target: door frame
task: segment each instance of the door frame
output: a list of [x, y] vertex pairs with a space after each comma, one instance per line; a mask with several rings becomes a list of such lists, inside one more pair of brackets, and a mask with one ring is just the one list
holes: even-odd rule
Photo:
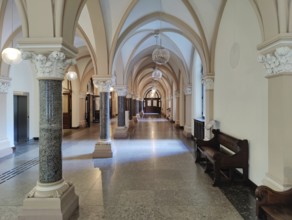
[[[14, 91], [13, 94], [13, 100], [15, 96], [25, 96], [27, 99], [27, 141], [29, 141], [30, 133], [29, 135], [30, 123], [30, 115], [29, 108], [30, 110], [29, 104], [30, 102], [29, 93], [27, 92]], [[15, 127], [14, 116], [13, 118], [13, 129], [14, 127], [13, 131], [14, 133]], [[15, 109], [14, 102], [14, 101], [13, 102], [13, 113]]]

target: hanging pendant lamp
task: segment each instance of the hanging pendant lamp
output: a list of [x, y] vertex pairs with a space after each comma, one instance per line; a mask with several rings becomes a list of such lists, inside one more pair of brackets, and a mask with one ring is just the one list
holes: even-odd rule
[[[18, 64], [22, 61], [21, 52], [20, 50], [12, 47], [8, 47], [3, 50], [1, 56], [2, 54], [2, 60], [6, 63], [10, 65]], [[11, 6], [12, 10], [11, 16], [12, 30], [12, 34], [14, 30], [13, 27], [13, 22], [14, 18], [13, 9], [13, 2]], [[12, 44], [13, 46], [13, 42], [12, 40]]]
[[[152, 59], [155, 63], [159, 65], [163, 65], [167, 63], [168, 62], [170, 58], [170, 54], [169, 50], [165, 49], [167, 48], [162, 47], [162, 43], [160, 38], [160, 45], [155, 49], [154, 50], [152, 54]], [[157, 35], [155, 35], [156, 38], [156, 42], [159, 35], [158, 33]]]

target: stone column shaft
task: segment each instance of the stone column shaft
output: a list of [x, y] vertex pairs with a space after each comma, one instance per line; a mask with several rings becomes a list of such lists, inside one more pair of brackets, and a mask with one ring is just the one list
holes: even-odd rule
[[125, 110], [126, 110], [125, 106], [125, 102], [126, 100], [125, 96], [118, 96], [118, 126], [120, 127], [124, 127], [125, 125]]
[[139, 111], [140, 113], [143, 109], [143, 102], [144, 101], [140, 100], [139, 105]]
[[131, 100], [132, 106], [131, 104], [132, 110], [132, 116], [136, 116], [136, 101], [133, 97]]
[[[125, 118], [126, 110], [126, 96], [127, 90], [125, 86], [117, 86], [116, 89], [118, 96], [118, 127], [115, 129], [114, 136], [115, 139], [126, 139], [128, 136], [128, 130], [126, 126], [126, 116]], [[128, 115], [128, 112], [127, 113]]]
[[139, 110], [139, 102], [140, 102], [137, 98], [136, 103], [136, 113], [137, 115], [140, 111]]
[[39, 179], [40, 183], [51, 183], [56, 182], [62, 179], [62, 152], [61, 148], [62, 144], [62, 102], [62, 81], [58, 80], [39, 80], [40, 102], [40, 126], [39, 149]]
[[127, 101], [126, 99], [127, 105], [127, 109], [129, 112], [129, 120], [132, 120], [132, 98], [131, 97], [127, 97]]
[[109, 139], [110, 131], [110, 125], [109, 120], [110, 122], [109, 109], [109, 92], [100, 92], [100, 139], [103, 140], [107, 140]]

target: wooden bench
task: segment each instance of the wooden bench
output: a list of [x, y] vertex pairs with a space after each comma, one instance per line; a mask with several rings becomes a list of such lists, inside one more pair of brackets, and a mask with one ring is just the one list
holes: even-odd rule
[[269, 219], [278, 220], [291, 220], [292, 218], [292, 188], [288, 190], [281, 192], [272, 190], [271, 188], [262, 185], [262, 186], [257, 187], [255, 193], [257, 201], [256, 202], [256, 214], [259, 219], [264, 220], [271, 220]]
[[223, 133], [218, 129], [213, 129], [212, 132], [214, 136], [211, 140], [207, 141], [201, 140], [196, 141], [197, 146], [196, 157], [196, 162], [198, 163], [204, 159], [206, 162], [206, 167], [205, 172], [209, 172], [210, 165], [213, 165], [214, 175], [213, 186], [218, 185], [220, 182], [222, 170], [228, 170], [229, 174], [228, 178], [232, 178], [233, 171], [237, 168], [243, 168], [243, 180], [246, 181], [248, 180], [248, 157], [249, 153], [248, 144], [247, 140], [241, 140], [228, 135]]

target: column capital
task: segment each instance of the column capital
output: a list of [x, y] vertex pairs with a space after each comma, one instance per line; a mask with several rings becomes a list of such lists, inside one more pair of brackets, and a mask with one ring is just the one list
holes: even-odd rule
[[126, 96], [127, 94], [127, 86], [119, 85], [115, 85], [117, 86], [114, 86], [116, 93], [117, 91], [118, 96]]
[[59, 51], [54, 51], [47, 56], [46, 56], [42, 54], [36, 54], [32, 52], [29, 52], [25, 51], [21, 53], [24, 60], [30, 60], [34, 63], [37, 70], [37, 79], [59, 80], [63, 80], [64, 78], [65, 73], [65, 69], [68, 65], [72, 65], [76, 63], [74, 59], [66, 59], [66, 57], [64, 53]]
[[92, 77], [94, 86], [98, 88], [99, 90], [99, 92], [110, 92], [110, 88], [112, 84], [112, 78], [109, 76], [103, 76], [93, 75]]
[[192, 93], [192, 85], [186, 85], [184, 89], [184, 94], [187, 95], [191, 95]]
[[7, 93], [10, 86], [10, 83], [11, 79], [7, 78], [0, 77], [0, 94], [5, 94]]
[[214, 75], [208, 74], [204, 75], [203, 74], [202, 81], [202, 82], [206, 90], [214, 90]]
[[267, 74], [267, 76], [270, 76], [277, 75], [285, 73], [286, 74], [292, 74], [292, 50], [290, 47], [286, 46], [280, 46], [282, 47], [278, 47], [273, 51], [269, 53], [264, 54], [260, 54], [258, 57], [258, 62], [263, 64]]

